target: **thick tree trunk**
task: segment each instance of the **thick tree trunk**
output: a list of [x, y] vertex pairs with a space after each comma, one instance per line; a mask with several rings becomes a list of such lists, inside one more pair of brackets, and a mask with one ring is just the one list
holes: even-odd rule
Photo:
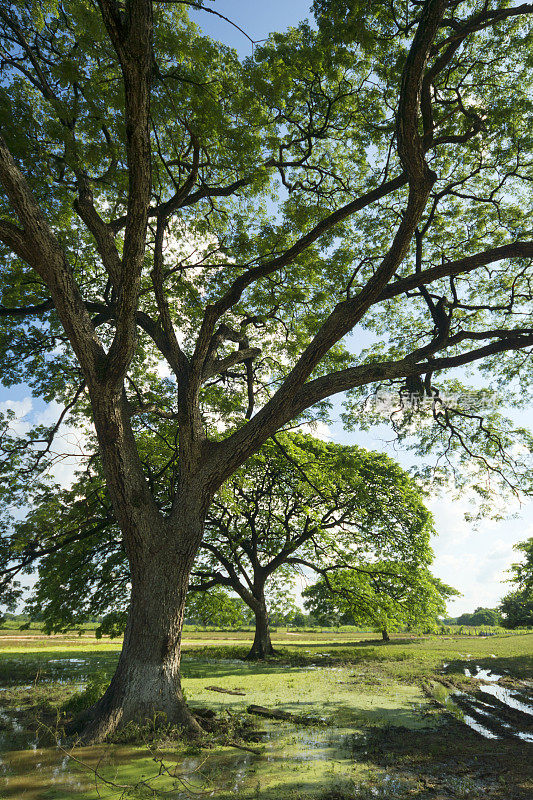
[[388, 642], [390, 641], [390, 637], [386, 628], [383, 628], [382, 631], [382, 637], [383, 641]]
[[[187, 537], [183, 535], [170, 537], [163, 530], [159, 538], [151, 536], [151, 546], [147, 548], [141, 544], [138, 552], [131, 559], [132, 588], [129, 617], [117, 669], [105, 694], [78, 722], [83, 725], [82, 740], [87, 743], [100, 742], [115, 730], [130, 722], [141, 724], [148, 722], [180, 725], [187, 734], [197, 735], [201, 733], [200, 725], [189, 711], [183, 697], [180, 676], [181, 637], [184, 610], [190, 570], [201, 534], [195, 525]], [[187, 548], [178, 549], [175, 542], [178, 538], [187, 542]]]
[[269, 618], [264, 593], [261, 591], [257, 604], [254, 608], [255, 618], [255, 632], [254, 641], [251, 649], [247, 656], [247, 660], [254, 660], [263, 659], [269, 656], [276, 654], [271, 642], [269, 626]]

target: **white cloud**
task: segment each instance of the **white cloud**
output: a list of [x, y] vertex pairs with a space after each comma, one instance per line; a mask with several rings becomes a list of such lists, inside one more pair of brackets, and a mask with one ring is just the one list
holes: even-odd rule
[[19, 401], [6, 400], [6, 401], [0, 402], [0, 411], [3, 412], [10, 410], [14, 411], [17, 418], [21, 418], [27, 415], [32, 410], [32, 398], [28, 396]]
[[298, 429], [300, 433], [310, 434], [318, 439], [326, 441], [331, 441], [332, 437], [331, 429], [325, 422], [318, 420], [311, 422], [302, 424]]
[[[72, 484], [76, 471], [82, 463], [86, 447], [86, 435], [83, 430], [62, 424], [55, 436], [51, 449], [53, 460], [49, 473], [53, 481], [66, 488]], [[11, 434], [17, 436], [24, 436], [32, 427], [40, 425], [50, 427], [55, 425], [59, 419], [63, 406], [53, 401], [39, 410], [35, 409], [34, 401], [29, 395], [20, 400], [7, 400], [0, 402], [0, 412], [11, 410], [16, 414], [10, 425]]]
[[[463, 593], [463, 597], [451, 600], [448, 605], [450, 615], [455, 616], [465, 612], [473, 612], [477, 606], [495, 607], [509, 590], [507, 570], [518, 554], [513, 549], [514, 544], [532, 535], [533, 525], [524, 527], [524, 517], [529, 518], [533, 510], [533, 502], [520, 508], [522, 518], [501, 521], [488, 519], [475, 527], [464, 519], [464, 514], [470, 506], [467, 502], [453, 501], [445, 495], [434, 499], [429, 504], [435, 516], [437, 534], [432, 543], [435, 554], [432, 570], [435, 575]], [[509, 514], [517, 509], [508, 508]]]
[[15, 436], [21, 436], [27, 433], [30, 427], [30, 423], [27, 418], [33, 407], [32, 397], [26, 395], [21, 401], [8, 400], [0, 402], [0, 413], [4, 414], [8, 411], [13, 411], [15, 416], [10, 423], [10, 433]]

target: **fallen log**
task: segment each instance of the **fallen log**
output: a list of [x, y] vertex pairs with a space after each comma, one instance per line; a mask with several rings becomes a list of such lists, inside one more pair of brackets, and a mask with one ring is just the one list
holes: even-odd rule
[[256, 705], [250, 705], [247, 709], [248, 713], [257, 715], [268, 718], [287, 720], [293, 720], [296, 718], [294, 714], [284, 711], [276, 709], [268, 709], [268, 708]]
[[234, 695], [245, 696], [245, 693], [241, 691], [235, 690], [223, 689], [225, 688], [214, 686], [207, 686], [206, 689], [209, 690], [221, 693], [225, 693], [227, 694]]

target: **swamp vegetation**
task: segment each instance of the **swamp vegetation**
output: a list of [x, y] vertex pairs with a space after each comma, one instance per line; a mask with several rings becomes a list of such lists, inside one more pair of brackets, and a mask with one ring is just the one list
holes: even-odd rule
[[[102, 745], [81, 747], [62, 730], [71, 715], [96, 699], [116, 665], [121, 642], [84, 635], [43, 637], [38, 632], [5, 630], [0, 637], [0, 743], [1, 755], [0, 795], [7, 800], [58, 800], [135, 797], [169, 797], [176, 800], [193, 796], [298, 800], [361, 800], [374, 797], [448, 800], [452, 797], [527, 800], [533, 793], [533, 632], [489, 636], [426, 636], [394, 635], [388, 645], [375, 639], [375, 635], [343, 630], [324, 632], [287, 631], [273, 634], [277, 657], [256, 663], [244, 661], [252, 634], [243, 632], [187, 632], [184, 641], [184, 688], [190, 707], [201, 710], [211, 731], [194, 745], [184, 742], [175, 728], [128, 727]], [[294, 714], [296, 719], [274, 720], [246, 713], [253, 704]]]

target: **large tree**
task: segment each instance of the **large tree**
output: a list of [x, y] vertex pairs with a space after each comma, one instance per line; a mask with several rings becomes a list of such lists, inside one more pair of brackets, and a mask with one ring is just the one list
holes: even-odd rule
[[[306, 24], [273, 36], [242, 65], [231, 50], [206, 38], [187, 19], [188, 0], [108, 0], [41, 3], [37, 0], [5, 2], [0, 11], [0, 99], [3, 127], [0, 150], [2, 274], [2, 368], [4, 385], [27, 381], [39, 396], [65, 404], [62, 420], [90, 419], [131, 574], [131, 604], [122, 653], [109, 689], [90, 714], [85, 739], [100, 739], [119, 725], [161, 712], [195, 732], [199, 726], [186, 707], [180, 688], [180, 635], [189, 573], [203, 535], [204, 518], [214, 493], [273, 433], [338, 392], [390, 382], [414, 395], [436, 392], [431, 376], [476, 362], [503, 382], [508, 392], [531, 369], [532, 326], [528, 190], [530, 175], [530, 67], [528, 23], [533, 6], [498, 0], [351, 0], [316, 0], [317, 31]], [[505, 427], [497, 434], [492, 415], [436, 403], [431, 431], [452, 443], [458, 441], [505, 480], [514, 433]], [[34, 454], [44, 470], [58, 426], [33, 432], [21, 443], [7, 426], [1, 429], [6, 502], [24, 501]], [[165, 419], [173, 447], [170, 512], [162, 514], [154, 497], [157, 487], [137, 444], [144, 428], [156, 417]], [[366, 325], [383, 338], [369, 354], [347, 346], [347, 334]]]

